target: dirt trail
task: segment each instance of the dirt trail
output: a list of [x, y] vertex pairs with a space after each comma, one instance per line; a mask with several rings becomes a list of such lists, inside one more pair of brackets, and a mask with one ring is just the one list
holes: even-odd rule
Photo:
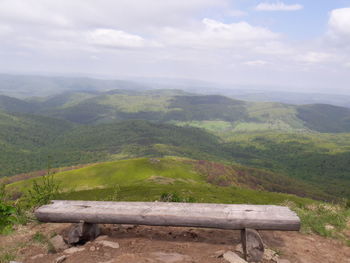
[[[192, 263], [196, 262], [205, 263], [223, 263], [228, 261], [218, 256], [226, 251], [234, 251], [236, 246], [240, 243], [240, 235], [239, 231], [208, 229], [164, 227], [130, 226], [126, 225], [104, 225], [102, 229], [103, 235], [107, 235], [106, 240], [120, 243], [118, 249], [102, 246], [95, 241], [82, 245], [83, 250], [70, 255], [65, 259], [64, 263], [144, 263]], [[265, 231], [261, 233], [266, 245], [279, 253], [280, 262], [303, 263], [350, 263], [350, 248], [337, 241], [314, 235], [306, 235], [294, 232]], [[61, 233], [68, 224], [41, 224], [22, 227], [13, 235], [0, 237], [0, 248], [15, 248], [20, 260], [24, 263], [50, 263], [65, 253], [48, 254], [46, 244], [31, 241], [35, 233], [41, 233], [49, 237], [56, 233]], [[267, 263], [275, 261], [263, 261]]]

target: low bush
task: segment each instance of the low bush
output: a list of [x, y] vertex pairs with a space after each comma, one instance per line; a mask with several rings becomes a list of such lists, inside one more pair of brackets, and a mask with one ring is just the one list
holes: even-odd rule
[[5, 191], [5, 185], [0, 185], [0, 234], [5, 234], [11, 231], [12, 230], [12, 226], [15, 224], [16, 220], [15, 213], [16, 215], [16, 210], [14, 206], [10, 204], [7, 198], [7, 195]]
[[196, 202], [195, 198], [191, 196], [189, 197], [183, 197], [179, 196], [176, 192], [170, 193], [166, 192], [161, 194], [159, 201], [164, 202], [177, 202], [192, 203]]
[[27, 206], [31, 207], [32, 208], [38, 207], [49, 203], [49, 202], [57, 197], [60, 192], [60, 188], [59, 184], [54, 178], [54, 176], [49, 174], [49, 175], [41, 177], [40, 178], [33, 181], [33, 183], [32, 188], [28, 190], [27, 196], [25, 197], [27, 200]]

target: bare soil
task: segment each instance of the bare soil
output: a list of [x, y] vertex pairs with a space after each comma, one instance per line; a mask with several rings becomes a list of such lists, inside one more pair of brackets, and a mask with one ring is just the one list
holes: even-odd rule
[[[7, 236], [0, 236], [0, 248], [15, 251], [18, 260], [24, 263], [47, 263], [54, 262], [59, 256], [68, 255], [63, 263], [147, 263], [195, 263], [219, 263], [228, 262], [221, 255], [227, 251], [235, 251], [236, 246], [240, 243], [240, 235], [239, 231], [174, 227], [160, 227], [117, 225], [102, 225], [102, 234], [106, 235], [105, 240], [116, 242], [121, 246], [117, 249], [103, 246], [94, 241], [83, 245], [84, 250], [70, 255], [63, 253], [48, 253], [48, 244], [44, 242], [33, 241], [33, 236], [38, 232], [49, 238], [55, 234], [59, 234], [70, 225], [68, 224], [34, 224], [18, 228], [14, 234]], [[316, 235], [307, 235], [296, 232], [262, 231], [261, 234], [266, 246], [278, 252], [280, 261], [278, 262], [305, 263], [350, 263], [350, 248], [339, 241], [321, 237]], [[276, 262], [266, 260], [263, 262]]]

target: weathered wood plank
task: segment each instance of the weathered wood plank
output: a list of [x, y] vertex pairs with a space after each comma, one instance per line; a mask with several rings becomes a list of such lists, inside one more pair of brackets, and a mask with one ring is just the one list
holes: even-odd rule
[[53, 201], [53, 203], [39, 208], [35, 211], [36, 218], [43, 222], [55, 222], [76, 223], [82, 221], [90, 223], [151, 225], [162, 226], [182, 226], [212, 228], [225, 229], [241, 229], [250, 228], [260, 230], [283, 230], [292, 231], [299, 230], [300, 226], [300, 220], [298, 216], [287, 207], [266, 205], [238, 205], [216, 204], [180, 203], [146, 202], [112, 202], [90, 201]]

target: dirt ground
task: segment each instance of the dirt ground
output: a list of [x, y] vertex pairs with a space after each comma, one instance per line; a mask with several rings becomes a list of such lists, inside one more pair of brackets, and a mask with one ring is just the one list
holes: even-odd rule
[[[102, 225], [102, 235], [107, 235], [102, 239], [119, 243], [120, 248], [111, 248], [100, 245], [97, 241], [89, 242], [83, 246], [81, 251], [68, 255], [62, 252], [58, 253], [48, 253], [47, 243], [43, 242], [33, 241], [33, 236], [37, 233], [42, 233], [46, 238], [61, 233], [69, 224], [40, 224], [21, 227], [13, 234], [8, 236], [0, 236], [0, 248], [15, 251], [18, 256], [17, 260], [24, 263], [51, 263], [61, 256], [66, 255], [65, 263], [174, 263], [178, 262], [191, 263], [219, 263], [228, 262], [221, 255], [227, 251], [235, 251], [236, 246], [240, 243], [240, 231], [190, 228], [156, 227], [120, 225]], [[267, 246], [277, 252], [281, 263], [350, 263], [350, 248], [335, 240], [325, 238], [315, 235], [306, 235], [296, 232], [262, 231], [261, 234]], [[276, 262], [266, 260], [263, 262]]]

